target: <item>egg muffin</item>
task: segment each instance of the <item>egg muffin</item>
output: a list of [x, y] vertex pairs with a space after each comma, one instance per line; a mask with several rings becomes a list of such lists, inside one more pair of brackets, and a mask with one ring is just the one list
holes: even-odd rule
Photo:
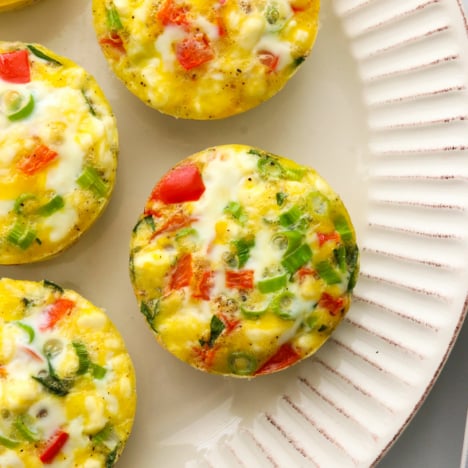
[[160, 344], [179, 359], [203, 371], [225, 375], [250, 377], [279, 371], [313, 354], [327, 339], [348, 310], [359, 267], [359, 252], [351, 219], [341, 199], [315, 170], [256, 148], [240, 145], [225, 145], [207, 149], [183, 160], [161, 178], [154, 188], [133, 230], [130, 246], [130, 274], [140, 311]]
[[81, 67], [37, 44], [0, 42], [0, 264], [19, 264], [43, 260], [61, 252], [81, 236], [94, 222], [108, 203], [114, 184], [117, 163], [118, 141], [116, 122], [109, 104], [94, 78]]
[[132, 429], [136, 403], [135, 378], [132, 363], [121, 336], [104, 312], [72, 290], [65, 290], [51, 281], [33, 282], [1, 278], [0, 283], [0, 466], [37, 468], [50, 464], [54, 466], [91, 468], [112, 467], [120, 455]]
[[114, 72], [137, 97], [150, 106], [166, 114], [181, 118], [206, 120], [223, 118], [246, 111], [267, 100], [281, 90], [309, 54], [317, 35], [320, 0], [216, 0], [212, 2], [205, 0], [153, 0], [149, 1], [121, 0], [93, 0], [93, 16], [97, 37], [105, 56]]
[[0, 0], [0, 13], [5, 11], [9, 11], [14, 9], [21, 8], [36, 2], [38, 0]]

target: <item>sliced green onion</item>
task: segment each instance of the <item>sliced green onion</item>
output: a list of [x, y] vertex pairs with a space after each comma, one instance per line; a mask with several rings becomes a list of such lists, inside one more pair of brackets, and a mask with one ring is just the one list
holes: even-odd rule
[[26, 118], [33, 112], [35, 105], [35, 100], [32, 94], [28, 93], [21, 93], [17, 91], [7, 91], [3, 96], [3, 103], [5, 111], [7, 118], [11, 121], [18, 121]]
[[226, 206], [223, 211], [226, 213], [230, 214], [232, 216], [241, 223], [245, 223], [246, 220], [247, 222], [247, 216], [244, 209], [240, 203], [234, 201], [230, 201]]
[[276, 192], [276, 201], [278, 206], [282, 206], [283, 205], [285, 201], [288, 196], [287, 194], [282, 192], [278, 192], [277, 194]]
[[7, 241], [19, 247], [24, 250], [28, 248], [34, 241], [36, 237], [36, 232], [21, 222], [17, 221], [13, 227], [10, 231], [7, 236]]
[[345, 272], [347, 268], [346, 253], [346, 249], [344, 245], [339, 245], [333, 252], [335, 259], [336, 262], [341, 271]]
[[235, 247], [237, 259], [238, 259], [238, 268], [242, 268], [248, 260], [250, 256], [250, 250], [255, 246], [255, 240], [252, 238], [245, 239], [240, 239], [232, 242]]
[[0, 435], [0, 445], [2, 445], [8, 448], [12, 449], [17, 447], [20, 443], [21, 442], [5, 437]]
[[181, 229], [176, 233], [175, 238], [177, 240], [182, 239], [180, 238], [186, 237], [191, 235], [195, 235], [198, 233], [197, 232], [194, 228], [190, 227], [186, 227]]
[[311, 208], [311, 211], [321, 216], [325, 216], [328, 213], [330, 205], [330, 201], [325, 195], [320, 192], [316, 191], [317, 192], [312, 192], [309, 196]]
[[336, 230], [340, 235], [342, 240], [346, 242], [348, 241], [352, 241], [353, 237], [353, 232], [347, 221], [344, 216], [338, 216], [338, 217], [334, 219], [335, 228]]
[[15, 324], [26, 332], [28, 336], [28, 344], [32, 343], [35, 337], [35, 333], [34, 329], [30, 326], [24, 323], [20, 322], [15, 322]]
[[250, 319], [256, 319], [263, 315], [267, 310], [267, 308], [259, 309], [250, 309], [243, 306], [240, 306], [241, 313], [245, 318]]
[[83, 88], [81, 91], [87, 105], [91, 114], [91, 115], [95, 116], [97, 115], [95, 110], [91, 102], [91, 101], [86, 94], [85, 90]]
[[106, 376], [107, 370], [106, 368], [99, 365], [95, 363], [91, 363], [91, 370], [93, 377], [99, 380], [100, 380]]
[[279, 11], [276, 7], [276, 6], [269, 4], [265, 12], [265, 16], [267, 21], [270, 25], [274, 25], [280, 18], [280, 14]]
[[34, 46], [28, 43], [27, 47], [33, 55], [37, 56], [37, 57], [57, 65], [61, 65], [63, 64], [59, 61], [49, 56]]
[[88, 352], [85, 345], [79, 342], [71, 342], [74, 348], [79, 361], [78, 369], [76, 372], [77, 375], [81, 375], [85, 374], [88, 370], [91, 363]]
[[287, 285], [287, 276], [285, 273], [284, 275], [268, 278], [264, 280], [259, 281], [257, 284], [258, 289], [264, 294], [268, 293], [275, 292], [283, 288]]
[[231, 353], [228, 359], [228, 364], [231, 371], [236, 375], [251, 375], [255, 370], [257, 366], [257, 362], [255, 357], [245, 352], [240, 351]]
[[225, 325], [223, 321], [219, 319], [220, 318], [215, 315], [213, 315], [210, 322], [210, 336], [208, 340], [209, 341], [206, 341], [202, 339], [201, 338], [200, 343], [203, 347], [206, 343], [210, 348], [213, 347], [216, 340], [218, 338], [225, 328]]
[[27, 441], [32, 442], [39, 440], [39, 434], [28, 427], [26, 420], [26, 415], [19, 415], [13, 423], [13, 427], [14, 427], [21, 437]]
[[43, 386], [48, 392], [58, 396], [66, 396], [69, 392], [70, 389], [73, 384], [73, 381], [68, 379], [60, 379], [56, 374], [50, 362], [50, 360], [47, 356], [48, 367], [48, 371], [45, 375], [41, 374], [37, 376], [30, 376], [35, 380], [43, 385]]
[[284, 255], [287, 255], [298, 248], [301, 243], [303, 238], [303, 234], [297, 231], [285, 231], [277, 233], [272, 240], [275, 246], [276, 246], [280, 249], [285, 251]]
[[312, 256], [312, 251], [308, 244], [303, 244], [292, 252], [284, 257], [281, 262], [282, 265], [288, 273], [293, 274], [300, 268], [306, 264], [311, 260]]
[[298, 67], [305, 61], [306, 57], [304, 56], [298, 56], [300, 57], [296, 57], [293, 61], [293, 66], [294, 68]]
[[64, 293], [64, 289], [62, 287], [55, 283], [49, 280], [45, 279], [42, 282], [44, 286], [54, 290], [60, 293]]
[[140, 305], [140, 311], [145, 317], [147, 322], [155, 333], [156, 329], [154, 324], [154, 320], [159, 311], [159, 300], [151, 300], [146, 302], [142, 301]]
[[279, 222], [281, 226], [285, 227], [289, 227], [295, 225], [301, 218], [303, 214], [303, 211], [296, 205], [287, 211], [279, 215]]
[[24, 205], [27, 201], [31, 200], [36, 199], [35, 195], [31, 193], [21, 193], [15, 200], [13, 209], [16, 214], [21, 214], [23, 211]]
[[323, 261], [316, 264], [315, 268], [320, 277], [328, 284], [339, 284], [342, 280], [342, 276], [338, 270], [328, 261]]
[[294, 310], [295, 295], [289, 291], [283, 291], [276, 296], [272, 301], [270, 305], [271, 310], [282, 319], [295, 319], [297, 314], [297, 310]]
[[63, 350], [64, 345], [62, 341], [56, 338], [51, 338], [46, 341], [43, 345], [42, 349], [44, 354], [47, 358], [52, 358], [60, 354]]
[[56, 194], [50, 201], [44, 205], [40, 206], [38, 210], [38, 214], [42, 216], [47, 217], [58, 211], [64, 207], [65, 206], [65, 202], [62, 196]]
[[91, 437], [92, 441], [96, 444], [98, 445], [103, 443], [110, 438], [113, 434], [113, 426], [109, 423], [107, 423], [104, 427], [103, 429], [102, 429]]
[[145, 225], [150, 227], [151, 231], [155, 231], [155, 225], [154, 220], [152, 215], [147, 215], [138, 220], [136, 224], [133, 229], [133, 233], [137, 232], [141, 226], [145, 226]]
[[281, 178], [284, 174], [284, 169], [277, 159], [265, 154], [262, 154], [257, 164], [257, 167], [261, 176], [266, 177]]
[[114, 465], [117, 459], [117, 456], [119, 452], [120, 448], [120, 444], [117, 444], [115, 448], [109, 453], [108, 454], [105, 461], [105, 468], [112, 468]]
[[117, 10], [113, 4], [108, 8], [106, 12], [107, 16], [107, 25], [109, 30], [113, 32], [116, 31], [121, 30], [123, 27], [119, 14]]
[[108, 190], [108, 186], [101, 177], [98, 172], [94, 167], [88, 166], [83, 169], [83, 170], [77, 180], [78, 185], [85, 189], [89, 189], [95, 192], [99, 196], [103, 197], [107, 194]]

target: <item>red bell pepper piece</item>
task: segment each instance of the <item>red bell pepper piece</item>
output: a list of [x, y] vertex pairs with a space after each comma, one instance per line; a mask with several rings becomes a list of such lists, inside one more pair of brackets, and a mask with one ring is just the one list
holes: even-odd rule
[[104, 37], [102, 37], [99, 41], [100, 44], [110, 46], [116, 50], [121, 53], [125, 53], [126, 52], [124, 44], [122, 39], [120, 35], [116, 32], [113, 32], [108, 35]]
[[203, 182], [201, 174], [197, 166], [191, 163], [187, 163], [176, 167], [166, 174], [158, 183], [150, 196], [150, 200], [159, 200], [167, 204], [173, 204], [199, 200], [205, 190], [205, 186]]
[[196, 218], [191, 217], [182, 212], [177, 212], [172, 216], [165, 221], [159, 228], [155, 230], [152, 236], [153, 238], [158, 235], [164, 232], [167, 233], [176, 231], [184, 227], [189, 226], [192, 222], [196, 221]]
[[241, 322], [239, 319], [235, 319], [230, 317], [223, 313], [220, 313], [219, 316], [225, 326], [225, 333], [228, 334], [232, 332]]
[[261, 63], [266, 66], [269, 70], [271, 72], [275, 71], [278, 65], [279, 61], [279, 56], [278, 56], [271, 52], [267, 50], [262, 50], [258, 52], [258, 57]]
[[277, 352], [260, 367], [255, 373], [255, 375], [260, 375], [272, 373], [283, 369], [291, 365], [300, 360], [301, 357], [290, 343], [285, 343], [279, 348]]
[[31, 82], [30, 73], [30, 65], [28, 52], [25, 48], [21, 50], [13, 51], [0, 54], [0, 78], [7, 82], [24, 84]]
[[189, 286], [193, 275], [192, 262], [192, 258], [191, 254], [183, 254], [180, 258], [172, 270], [170, 275], [169, 284], [169, 289], [172, 290], [180, 289], [184, 287]]
[[58, 153], [52, 150], [45, 145], [41, 144], [35, 148], [33, 152], [29, 154], [24, 157], [18, 162], [17, 167], [20, 171], [27, 175], [33, 175], [43, 169], [57, 157]]
[[49, 440], [41, 453], [39, 457], [42, 462], [46, 464], [52, 463], [55, 457], [56, 457], [67, 441], [69, 437], [68, 433], [60, 429], [58, 429]]
[[243, 290], [253, 289], [254, 285], [254, 270], [227, 270], [225, 274], [225, 284], [227, 288], [234, 289], [245, 289]]
[[30, 356], [30, 357], [39, 362], [43, 362], [44, 360], [41, 355], [40, 355], [32, 349], [26, 346], [21, 346], [20, 349]]
[[327, 293], [323, 293], [319, 301], [318, 305], [328, 310], [331, 315], [334, 316], [344, 307], [345, 302], [343, 297], [334, 297]]
[[166, 0], [157, 14], [157, 18], [161, 21], [164, 26], [166, 26], [170, 24], [184, 26], [188, 26], [189, 22], [186, 14], [187, 10], [185, 7], [176, 5], [174, 0]]
[[57, 322], [70, 313], [75, 306], [75, 302], [71, 300], [64, 298], [59, 298], [53, 303], [47, 306], [45, 310], [45, 319], [43, 323], [39, 327], [41, 331], [44, 331], [53, 328], [57, 323]]
[[194, 289], [192, 297], [203, 300], [210, 300], [210, 293], [213, 286], [214, 280], [214, 272], [210, 270], [201, 272], [202, 273], [196, 276], [196, 284], [194, 285]]
[[212, 60], [215, 55], [207, 36], [203, 34], [193, 34], [188, 36], [176, 44], [176, 57], [181, 66], [186, 70], [190, 70]]
[[340, 236], [338, 232], [334, 231], [334, 232], [327, 233], [323, 233], [319, 232], [317, 234], [319, 245], [320, 247], [325, 243], [328, 241], [340, 242]]

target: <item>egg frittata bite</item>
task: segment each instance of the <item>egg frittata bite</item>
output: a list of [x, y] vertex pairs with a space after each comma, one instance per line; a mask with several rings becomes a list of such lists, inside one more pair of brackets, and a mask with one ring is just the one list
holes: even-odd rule
[[114, 185], [117, 163], [118, 141], [116, 122], [109, 104], [94, 78], [81, 67], [38, 44], [0, 42], [0, 264], [19, 264], [44, 260], [62, 251], [74, 242], [90, 227], [103, 211], [109, 200]]
[[0, 0], [0, 13], [5, 11], [9, 11], [15, 9], [21, 8], [36, 2], [37, 0]]
[[1, 278], [0, 283], [0, 466], [38, 468], [43, 466], [92, 468], [111, 467], [119, 457], [129, 436], [133, 423], [136, 401], [134, 368], [121, 336], [104, 311], [73, 291], [64, 289], [49, 281], [35, 282]]
[[154, 188], [132, 233], [130, 249], [130, 275], [140, 310], [160, 344], [178, 358], [201, 370], [218, 374], [249, 377], [277, 372], [313, 354], [327, 339], [348, 310], [359, 267], [359, 254], [353, 225], [344, 204], [323, 178], [312, 169], [259, 149], [242, 145], [225, 145], [207, 149], [183, 160], [161, 178]]
[[320, 0], [216, 0], [212, 2], [205, 0], [93, 0], [93, 15], [96, 34], [104, 54], [114, 72], [137, 97], [148, 105], [166, 114], [181, 118], [202, 120], [225, 118], [248, 110], [269, 99], [284, 87], [311, 51], [317, 34]]

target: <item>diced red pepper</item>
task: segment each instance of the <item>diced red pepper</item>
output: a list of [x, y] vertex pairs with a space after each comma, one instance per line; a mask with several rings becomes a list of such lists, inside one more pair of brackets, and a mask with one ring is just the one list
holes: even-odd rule
[[218, 349], [217, 346], [210, 347], [206, 345], [201, 346], [193, 348], [194, 351], [203, 364], [204, 368], [209, 368], [212, 366], [215, 356], [216, 353]]
[[225, 274], [225, 284], [227, 288], [234, 289], [242, 289], [246, 290], [253, 289], [254, 285], [254, 270], [227, 270]]
[[44, 360], [41, 355], [40, 355], [32, 349], [26, 346], [21, 346], [21, 350], [30, 356], [30, 357], [39, 362], [43, 362]]
[[190, 70], [210, 61], [214, 58], [215, 55], [208, 38], [206, 35], [199, 33], [197, 34], [193, 34], [186, 37], [176, 44], [176, 57], [181, 66], [186, 70]]
[[157, 14], [157, 18], [161, 21], [164, 26], [166, 26], [170, 24], [182, 26], [188, 26], [189, 22], [186, 14], [187, 12], [187, 8], [183, 6], [176, 5], [174, 0], [166, 0]]
[[55, 159], [58, 157], [58, 153], [52, 150], [44, 144], [40, 144], [35, 148], [33, 152], [25, 156], [18, 162], [17, 167], [20, 171], [27, 175], [33, 175], [45, 168], [48, 165]]
[[311, 276], [317, 276], [317, 272], [315, 270], [308, 267], [301, 267], [296, 273], [298, 277], [300, 283], [303, 282], [306, 277]]
[[63, 430], [59, 429], [53, 435], [49, 440], [39, 456], [40, 459], [43, 463], [48, 464], [52, 463], [54, 459], [58, 454], [61, 450], [69, 438], [69, 434]]
[[218, 33], [221, 38], [227, 34], [227, 31], [223, 16], [220, 14], [218, 14], [216, 18], [216, 21], [218, 29]]
[[260, 367], [255, 373], [255, 375], [269, 374], [283, 369], [288, 367], [300, 360], [301, 356], [299, 354], [290, 343], [285, 343], [279, 348], [277, 352]]
[[113, 32], [108, 35], [100, 39], [99, 42], [101, 45], [105, 45], [110, 46], [114, 49], [121, 53], [125, 53], [126, 52], [122, 37], [116, 32]]
[[199, 169], [195, 164], [188, 163], [176, 167], [166, 174], [158, 183], [153, 190], [149, 200], [159, 200], [167, 204], [173, 204], [199, 200], [205, 190], [205, 186]]
[[327, 293], [323, 293], [319, 301], [318, 305], [328, 310], [331, 315], [334, 316], [338, 314], [341, 311], [345, 304], [344, 298], [340, 296], [336, 298]]
[[318, 232], [317, 235], [320, 248], [324, 243], [325, 243], [329, 241], [339, 242], [340, 240], [340, 236], [338, 232], [334, 231], [333, 232], [325, 233]]
[[71, 313], [72, 310], [75, 306], [75, 302], [71, 300], [64, 298], [58, 298], [55, 302], [51, 304], [46, 307], [45, 312], [44, 322], [39, 327], [41, 331], [44, 331], [53, 328], [62, 318]]
[[25, 48], [21, 50], [13, 51], [0, 54], [0, 78], [7, 82], [24, 84], [31, 82], [30, 71], [30, 65], [28, 52]]
[[169, 284], [169, 290], [175, 290], [180, 289], [184, 287], [189, 286], [193, 275], [192, 262], [192, 258], [191, 254], [183, 254], [180, 258], [172, 270], [170, 275]]
[[232, 318], [223, 313], [219, 313], [219, 318], [221, 319], [225, 326], [225, 333], [228, 334], [232, 332], [241, 322], [239, 319]]
[[278, 65], [279, 61], [279, 56], [267, 50], [262, 50], [258, 52], [258, 57], [261, 63], [267, 67], [271, 72], [275, 71]]
[[210, 270], [202, 272], [196, 276], [196, 282], [193, 288], [194, 290], [192, 296], [195, 298], [203, 300], [210, 300], [210, 293], [212, 288], [214, 284], [214, 272]]
[[191, 217], [182, 212], [177, 212], [172, 216], [165, 221], [159, 228], [154, 231], [152, 238], [164, 232], [165, 233], [173, 232], [185, 227], [189, 226], [192, 222], [196, 221], [196, 218]]

